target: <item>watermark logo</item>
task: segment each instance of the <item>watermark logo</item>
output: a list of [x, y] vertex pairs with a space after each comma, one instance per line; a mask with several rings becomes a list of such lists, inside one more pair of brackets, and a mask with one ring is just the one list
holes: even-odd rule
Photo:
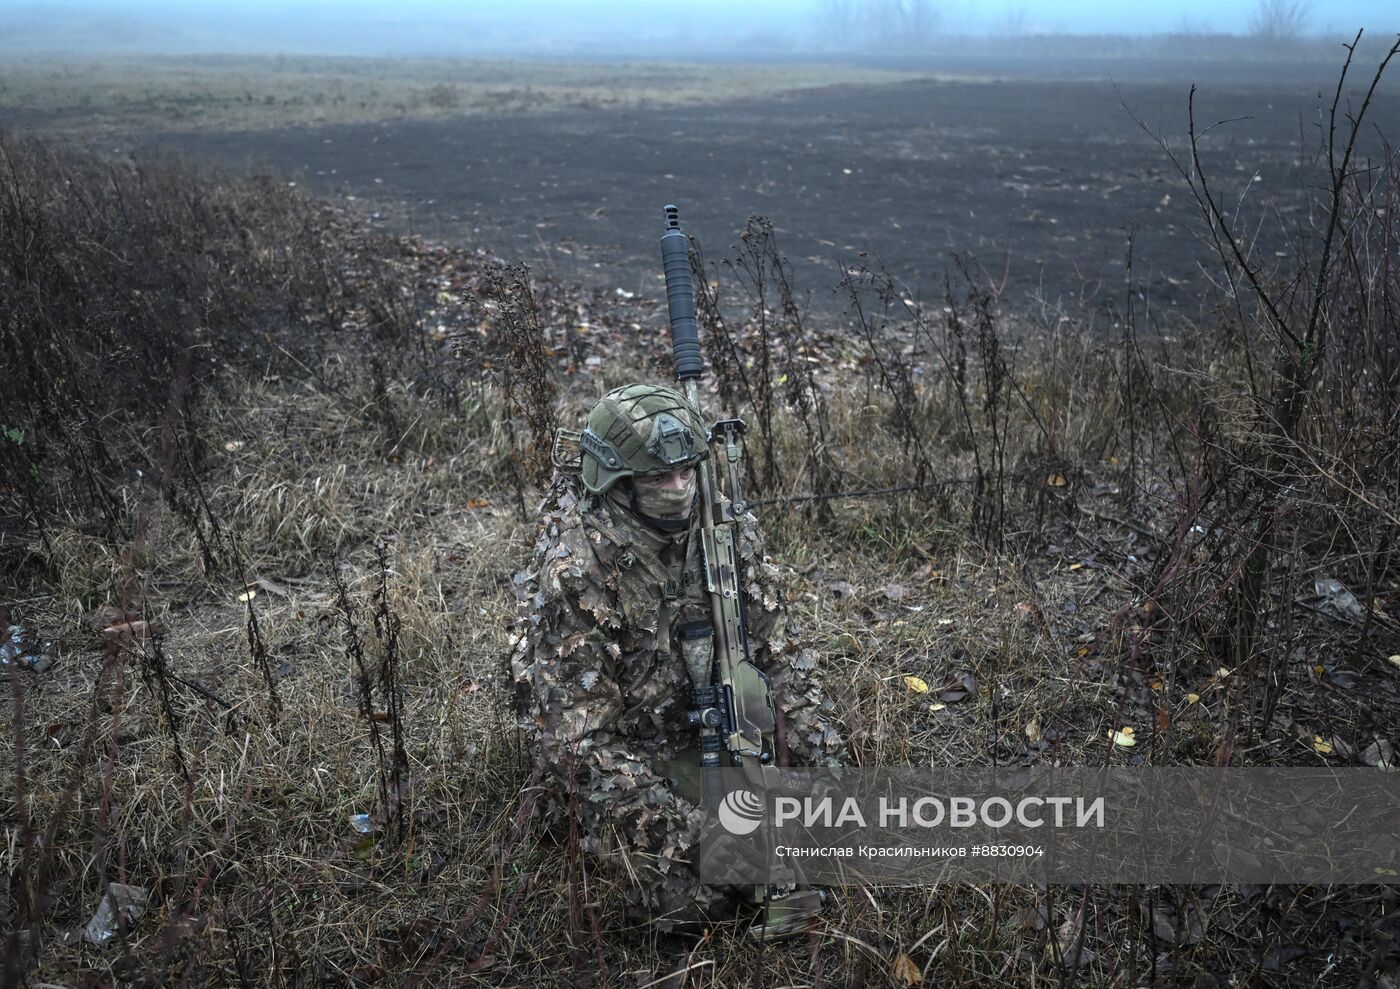
[[1400, 856], [1400, 789], [1383, 774], [1357, 768], [1040, 767], [977, 769], [911, 767], [774, 770], [758, 781], [747, 767], [718, 770], [719, 797], [711, 807], [713, 855], [695, 854], [701, 880], [718, 885], [787, 882], [799, 859], [804, 880], [814, 884], [887, 883], [928, 885], [948, 882], [1241, 883], [1394, 884]]
[[763, 822], [765, 807], [761, 798], [756, 794], [746, 789], [737, 789], [729, 792], [720, 804], [717, 814], [721, 826], [733, 836], [746, 836], [757, 830]]

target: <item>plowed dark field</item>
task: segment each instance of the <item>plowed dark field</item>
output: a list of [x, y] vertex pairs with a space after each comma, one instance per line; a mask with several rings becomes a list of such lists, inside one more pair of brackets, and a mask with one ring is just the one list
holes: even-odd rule
[[[1169, 158], [1137, 119], [1165, 138], [1188, 165], [1187, 108], [1191, 71], [1182, 68], [1179, 81], [1086, 81], [1022, 78], [831, 88], [786, 97], [681, 109], [595, 110], [253, 132], [151, 136], [145, 142], [217, 159], [234, 168], [270, 167], [323, 192], [355, 197], [389, 223], [436, 238], [475, 243], [577, 282], [651, 292], [659, 282], [656, 241], [661, 204], [674, 201], [713, 261], [727, 253], [749, 213], [771, 216], [803, 290], [817, 307], [830, 307], [841, 264], [868, 250], [926, 300], [939, 295], [954, 252], [972, 257], [1011, 307], [1061, 305], [1073, 314], [1122, 298], [1129, 230], [1135, 234], [1134, 279], [1157, 307], [1194, 313], [1202, 304], [1207, 277], [1216, 270], [1197, 205]], [[1325, 107], [1332, 86], [1316, 68], [1296, 79], [1229, 81], [1216, 68], [1196, 96], [1203, 166], [1266, 269], [1297, 249], [1267, 216], [1299, 221]], [[1373, 108], [1374, 134], [1400, 135], [1400, 102], [1388, 97]]]

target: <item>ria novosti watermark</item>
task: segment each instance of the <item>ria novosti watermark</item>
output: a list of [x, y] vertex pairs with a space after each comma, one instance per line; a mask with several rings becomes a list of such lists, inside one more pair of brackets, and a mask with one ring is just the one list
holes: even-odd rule
[[706, 882], [894, 882], [919, 884], [957, 880], [1150, 883], [1163, 882], [1267, 882], [1400, 883], [1400, 776], [1371, 769], [1045, 769], [970, 771], [910, 768], [873, 770], [721, 770], [725, 793], [694, 862]]
[[[1013, 824], [1032, 829], [1046, 826], [1045, 809], [1050, 808], [1053, 814], [1048, 823], [1055, 827], [1105, 827], [1105, 802], [1103, 797], [1065, 796], [1024, 796], [1014, 803], [1006, 797], [994, 796], [980, 798], [968, 796], [936, 797], [880, 794], [875, 802], [873, 826], [881, 829], [918, 827], [925, 828], [970, 828], [977, 827], [1002, 828]], [[869, 827], [863, 803], [856, 796], [846, 796], [839, 803], [830, 796], [823, 797], [779, 795], [774, 798], [771, 820], [778, 828], [798, 822], [804, 827]], [[761, 799], [751, 791], [743, 790], [750, 806]]]

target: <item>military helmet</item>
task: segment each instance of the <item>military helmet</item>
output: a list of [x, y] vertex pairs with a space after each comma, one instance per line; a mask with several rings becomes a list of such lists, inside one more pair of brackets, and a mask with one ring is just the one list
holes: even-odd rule
[[698, 413], [678, 391], [667, 387], [633, 383], [608, 392], [592, 408], [580, 440], [582, 451], [582, 480], [587, 490], [595, 494], [605, 493], [620, 479], [636, 476], [658, 475], [692, 466], [707, 457], [707, 432]]

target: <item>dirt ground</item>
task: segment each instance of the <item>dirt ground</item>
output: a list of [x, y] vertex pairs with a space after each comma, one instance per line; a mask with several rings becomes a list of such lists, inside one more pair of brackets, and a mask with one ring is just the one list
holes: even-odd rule
[[[773, 217], [798, 279], [818, 310], [830, 308], [840, 265], [869, 250], [924, 299], [939, 298], [954, 252], [972, 256], [1013, 307], [1047, 303], [1077, 316], [1123, 299], [1128, 232], [1135, 232], [1134, 280], [1161, 310], [1200, 311], [1207, 274], [1216, 271], [1198, 209], [1167, 156], [1134, 115], [1185, 156], [1191, 66], [1178, 66], [1175, 79], [1123, 81], [1031, 77], [842, 87], [723, 105], [665, 109], [589, 110], [267, 131], [136, 136], [131, 146], [176, 150], [235, 168], [272, 168], [322, 193], [353, 197], [392, 226], [521, 258], [568, 281], [652, 293], [660, 276], [655, 244], [660, 206], [673, 201], [712, 261], [724, 257], [749, 214]], [[1296, 219], [1304, 195], [1301, 141], [1316, 144], [1319, 97], [1332, 93], [1320, 69], [1290, 79], [1227, 81], [1216, 68], [1197, 94], [1197, 128], [1205, 131], [1201, 158], [1223, 201], [1237, 206], [1247, 227], [1271, 206]], [[1254, 248], [1268, 267], [1296, 249], [1265, 223]], [[1383, 99], [1374, 109], [1374, 134], [1400, 134], [1400, 103]]]

